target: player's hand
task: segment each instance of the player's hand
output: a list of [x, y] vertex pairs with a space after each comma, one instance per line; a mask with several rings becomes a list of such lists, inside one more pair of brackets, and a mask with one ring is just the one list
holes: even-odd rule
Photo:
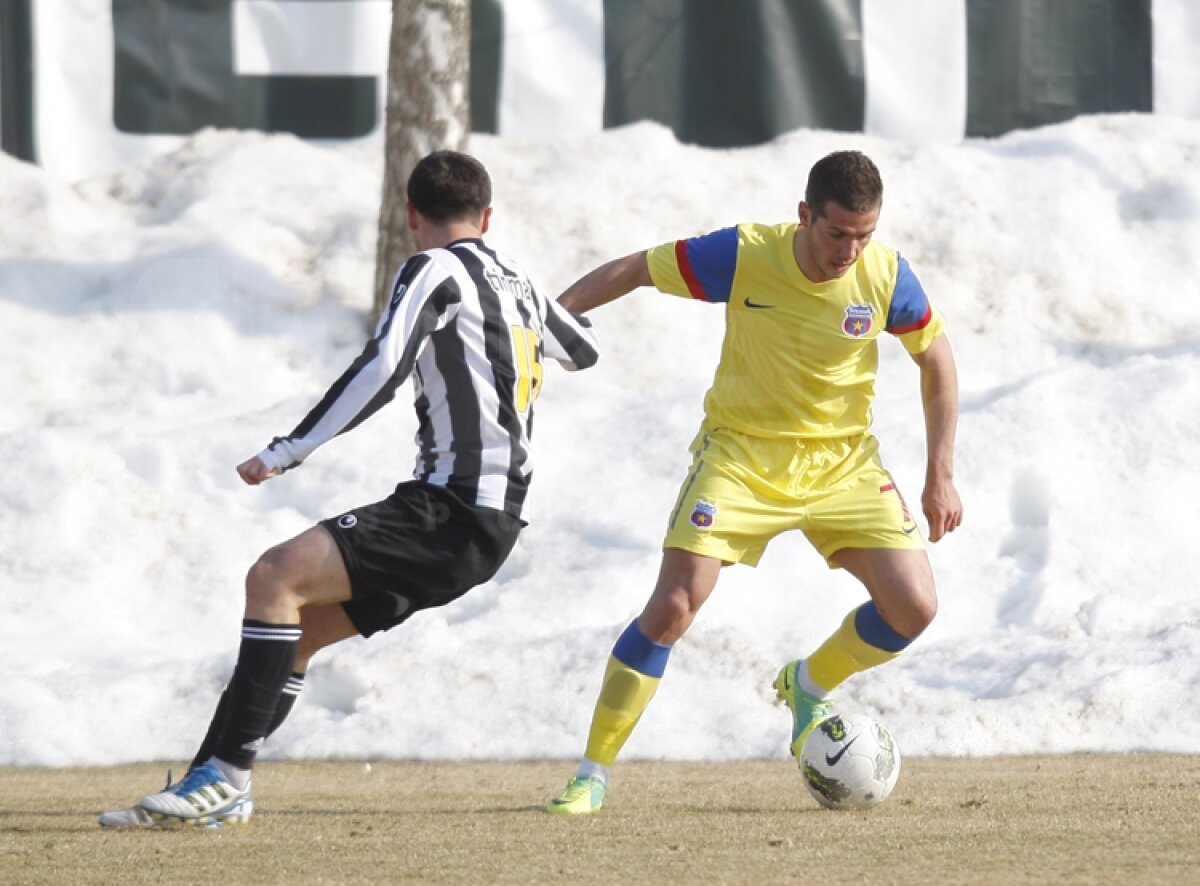
[[929, 541], [937, 542], [948, 533], [952, 532], [961, 525], [963, 508], [959, 495], [952, 481], [948, 480], [928, 480], [922, 496], [922, 505], [929, 527]]
[[258, 485], [266, 480], [278, 475], [280, 471], [267, 467], [257, 455], [237, 465], [237, 471], [243, 481], [248, 485]]

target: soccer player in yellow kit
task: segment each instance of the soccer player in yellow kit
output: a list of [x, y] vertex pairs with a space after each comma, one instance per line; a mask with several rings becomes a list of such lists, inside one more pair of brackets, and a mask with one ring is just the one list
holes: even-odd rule
[[581, 764], [565, 790], [546, 807], [550, 813], [587, 814], [602, 808], [613, 762], [658, 687], [674, 643], [681, 638], [713, 590], [722, 566], [737, 563], [755, 566], [769, 541], [781, 532], [800, 528], [832, 568], [844, 568], [864, 584], [870, 600], [850, 612], [837, 630], [807, 657], [784, 664], [773, 686], [793, 714], [791, 753], [798, 756], [808, 734], [831, 710], [827, 696], [849, 676], [895, 658], [929, 625], [937, 609], [934, 578], [918, 527], [879, 455], [877, 441], [869, 430], [881, 331], [897, 336], [919, 368], [927, 445], [925, 486], [921, 502], [933, 543], [959, 526], [963, 509], [953, 482], [953, 451], [957, 414], [957, 372], [941, 318], [904, 257], [872, 240], [882, 205], [882, 181], [874, 162], [858, 151], [838, 151], [819, 160], [810, 172], [797, 224], [744, 224], [632, 254], [603, 265], [574, 283], [558, 300], [566, 309], [579, 314], [649, 285], [669, 294], [725, 305], [726, 331], [719, 366], [705, 400], [705, 418], [692, 446], [693, 460], [669, 519], [658, 581], [643, 611], [618, 638], [609, 659]]

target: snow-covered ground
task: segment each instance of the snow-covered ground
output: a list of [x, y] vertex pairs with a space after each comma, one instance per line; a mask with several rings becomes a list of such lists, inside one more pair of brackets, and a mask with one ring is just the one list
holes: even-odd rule
[[[887, 193], [877, 239], [903, 251], [948, 320], [963, 388], [957, 479], [966, 507], [964, 527], [931, 549], [942, 599], [938, 620], [899, 662], [850, 680], [843, 697], [887, 721], [906, 753], [948, 755], [1148, 749], [1200, 752], [1200, 407], [1200, 121], [1132, 115], [1101, 117], [959, 146], [913, 146], [846, 134], [800, 131], [760, 147], [716, 152], [683, 145], [651, 123], [552, 143], [473, 138], [496, 183], [493, 244], [520, 257], [551, 294], [606, 258], [741, 221], [791, 220], [811, 162], [842, 146], [865, 149], [882, 168]], [[382, 156], [378, 142], [335, 151], [279, 135], [202, 132], [175, 152], [72, 185], [0, 155], [0, 674], [0, 764], [64, 765], [183, 758], [192, 753], [234, 660], [245, 572], [260, 551], [331, 514], [384, 496], [412, 471], [414, 421], [406, 388], [389, 409], [317, 453], [302, 468], [256, 489], [241, 485], [233, 466], [294, 425], [359, 350], [367, 334]], [[641, 607], [656, 574], [662, 530], [684, 469], [722, 337], [721, 309], [643, 291], [592, 315], [605, 347], [600, 366], [573, 376], [550, 366], [538, 408], [533, 523], [494, 582], [389, 634], [349, 642], [315, 659], [304, 695], [264, 757], [574, 758], [580, 751], [610, 644]], [[786, 755], [787, 711], [772, 704], [770, 681], [780, 663], [811, 650], [864, 595], [795, 534], [774, 542], [759, 568], [733, 567], [674, 654], [660, 692], [628, 745], [625, 758], [730, 759]], [[911, 502], [920, 499], [924, 444], [916, 370], [895, 341], [884, 341], [875, 426], [886, 460]]]

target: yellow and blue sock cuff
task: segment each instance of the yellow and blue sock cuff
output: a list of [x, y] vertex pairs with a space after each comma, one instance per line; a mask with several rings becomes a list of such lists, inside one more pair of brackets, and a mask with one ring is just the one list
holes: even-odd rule
[[869, 601], [858, 608], [855, 613], [854, 625], [859, 638], [865, 643], [890, 653], [899, 653], [909, 646], [913, 640], [898, 633], [884, 621], [873, 601]]
[[628, 667], [650, 677], [661, 678], [665, 670], [672, 646], [657, 643], [647, 638], [641, 630], [635, 619], [618, 638], [612, 652], [613, 657]]

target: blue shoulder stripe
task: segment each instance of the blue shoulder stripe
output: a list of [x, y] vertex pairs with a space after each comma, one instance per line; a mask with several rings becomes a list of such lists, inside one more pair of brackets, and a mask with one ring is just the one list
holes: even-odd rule
[[682, 241], [683, 248], [676, 251], [680, 266], [680, 271], [694, 296], [710, 302], [729, 302], [737, 259], [738, 231], [737, 227], [729, 227], [712, 233]]
[[927, 296], [918, 278], [904, 257], [898, 256], [897, 278], [894, 288], [886, 325], [887, 332], [899, 335], [922, 328], [928, 323], [932, 315], [932, 310]]

